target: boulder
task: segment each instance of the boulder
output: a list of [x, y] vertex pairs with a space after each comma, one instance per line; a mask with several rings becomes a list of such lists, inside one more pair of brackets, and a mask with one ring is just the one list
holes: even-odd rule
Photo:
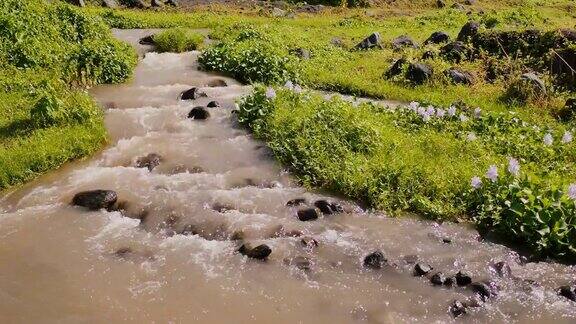
[[142, 0], [129, 0], [131, 1], [126, 1], [127, 6], [130, 8], [144, 9], [148, 8], [148, 5]]
[[208, 108], [219, 108], [220, 106], [219, 102], [215, 101], [210, 101], [207, 105]]
[[354, 47], [358, 50], [366, 50], [374, 48], [382, 48], [381, 43], [381, 37], [379, 33], [378, 32], [374, 32], [359, 43]]
[[164, 3], [159, 0], [151, 0], [151, 7], [160, 8], [158, 7], [163, 7]]
[[430, 79], [433, 73], [432, 67], [426, 64], [420, 63], [413, 63], [409, 65], [406, 77], [409, 80], [413, 83], [419, 85], [425, 83], [429, 79]]
[[433, 268], [429, 265], [427, 264], [417, 263], [415, 267], [414, 268], [414, 276], [424, 276], [433, 270]]
[[479, 33], [480, 25], [479, 23], [472, 21], [470, 21], [464, 25], [458, 35], [457, 40], [458, 41], [463, 41], [465, 42], [470, 40], [475, 37]]
[[92, 190], [78, 193], [73, 197], [72, 204], [78, 206], [84, 207], [90, 210], [111, 209], [116, 202], [117, 202], [118, 196], [115, 191], [107, 190]]
[[433, 33], [432, 33], [428, 39], [424, 42], [425, 45], [432, 44], [438, 44], [450, 41], [450, 36], [446, 33], [441, 31], [437, 31]]
[[392, 41], [392, 45], [395, 50], [399, 50], [406, 47], [418, 48], [417, 44], [408, 36], [407, 35], [403, 35], [398, 37]]
[[430, 282], [434, 285], [438, 286], [445, 285], [447, 286], [452, 285], [454, 279], [446, 277], [442, 272], [437, 272], [431, 277]]
[[576, 287], [568, 286], [563, 286], [558, 289], [558, 295], [559, 295], [568, 299], [574, 302], [576, 302]]
[[151, 171], [160, 164], [162, 158], [159, 154], [153, 153], [148, 154], [148, 155], [141, 157], [136, 160], [135, 166], [138, 168], [148, 168], [149, 171]]
[[177, 7], [179, 5], [178, 0], [166, 0], [165, 3], [165, 4], [173, 7]]
[[386, 78], [390, 78], [401, 74], [403, 70], [403, 65], [407, 64], [407, 60], [405, 58], [401, 58], [397, 60], [396, 60], [392, 66], [386, 71], [385, 76]]
[[247, 244], [243, 244], [238, 251], [241, 254], [253, 259], [264, 260], [268, 258], [272, 251], [268, 246], [264, 244], [257, 246], [253, 248], [249, 245]]
[[455, 280], [457, 285], [460, 286], [466, 286], [472, 283], [472, 279], [470, 275], [464, 272], [460, 271], [455, 275]]
[[304, 198], [296, 198], [289, 200], [286, 204], [286, 206], [292, 207], [302, 205], [307, 203], [307, 200]]
[[547, 91], [545, 83], [535, 74], [533, 73], [526, 73], [520, 76], [520, 78], [525, 85], [530, 87], [534, 94], [539, 95], [546, 95]]
[[468, 48], [465, 43], [460, 41], [455, 41], [457, 42], [452, 42], [447, 44], [440, 49], [440, 55], [447, 60], [452, 61], [457, 63], [461, 61], [470, 57], [470, 52]]
[[102, 0], [102, 6], [108, 8], [114, 9], [119, 7], [117, 1], [115, 0]]
[[387, 260], [384, 256], [384, 255], [381, 251], [377, 250], [369, 254], [364, 258], [363, 263], [364, 267], [374, 269], [379, 269], [383, 267], [386, 264]]
[[297, 215], [299, 220], [302, 221], [310, 221], [315, 220], [319, 218], [319, 213], [317, 209], [313, 208], [306, 208], [308, 209], [304, 209], [298, 210]]
[[446, 69], [445, 74], [453, 83], [458, 84], [470, 85], [473, 84], [474, 80], [472, 76], [469, 72], [463, 71], [455, 68], [451, 68], [447, 70]]
[[481, 282], [476, 282], [471, 284], [470, 286], [473, 292], [484, 302], [485, 302], [489, 299], [497, 296], [498, 294], [498, 287], [494, 282], [488, 281], [483, 281]]
[[339, 213], [343, 212], [343, 208], [338, 204], [334, 203], [331, 203], [325, 200], [318, 200], [314, 202], [314, 206], [319, 209], [322, 213], [326, 215], [330, 215], [335, 213]]
[[311, 58], [311, 54], [309, 50], [301, 48], [297, 48], [290, 51], [291, 54], [294, 55], [299, 58], [305, 60], [307, 60]]
[[144, 45], [155, 45], [154, 40], [154, 35], [149, 35], [144, 37], [139, 40], [139, 44]]
[[194, 107], [188, 114], [188, 118], [191, 118], [195, 120], [205, 120], [209, 118], [210, 117], [210, 113], [209, 112], [206, 108], [199, 106], [198, 107]]
[[202, 97], [207, 97], [207, 95], [198, 88], [196, 87], [194, 87], [181, 93], [180, 99], [183, 100], [194, 100], [198, 99]]
[[457, 318], [467, 313], [466, 307], [463, 303], [457, 300], [456, 300], [452, 302], [449, 307], [449, 313], [455, 318]]
[[445, 4], [444, 0], [437, 0], [436, 3], [436, 7], [439, 8], [445, 8], [446, 6], [446, 2]]

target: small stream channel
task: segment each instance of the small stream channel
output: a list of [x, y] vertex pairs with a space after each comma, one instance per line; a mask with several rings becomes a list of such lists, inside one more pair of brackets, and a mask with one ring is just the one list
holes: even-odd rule
[[[236, 124], [233, 102], [251, 89], [225, 77], [199, 71], [196, 61], [198, 51], [181, 54], [145, 53], [130, 84], [98, 87], [91, 92], [104, 108], [111, 145], [90, 160], [72, 163], [0, 199], [0, 323], [200, 322], [207, 323], [348, 323], [453, 322], [449, 307], [455, 300], [477, 305], [455, 321], [503, 323], [517, 322], [570, 323], [576, 322], [576, 304], [557, 295], [556, 288], [576, 280], [576, 268], [555, 263], [526, 263], [511, 249], [480, 240], [477, 231], [461, 225], [407, 218], [395, 219], [379, 213], [364, 212], [352, 202], [305, 190], [275, 162], [267, 148]], [[119, 211], [91, 211], [69, 204], [77, 192], [96, 189], [116, 190], [123, 209]], [[429, 278], [440, 270], [449, 277], [463, 270], [475, 281], [489, 280], [498, 289], [485, 303], [479, 301], [471, 286], [434, 286]], [[320, 199], [339, 205], [343, 211], [304, 223], [297, 218], [298, 211]], [[266, 261], [252, 259], [237, 253], [242, 242], [253, 245], [265, 244], [273, 250]], [[146, 30], [114, 31], [118, 37], [135, 45], [142, 55], [149, 49], [138, 44], [138, 39], [151, 33]], [[205, 121], [189, 119], [186, 114], [194, 107], [206, 105], [215, 100], [222, 107], [209, 109], [211, 117]], [[363, 266], [365, 256], [379, 249], [388, 261], [379, 270]], [[160, 154], [160, 164], [152, 170], [136, 167], [138, 159], [151, 153]], [[179, 99], [180, 92], [198, 86], [208, 96], [186, 102]], [[415, 264], [429, 265], [435, 268], [428, 275], [414, 276]], [[286, 206], [294, 198], [303, 198], [308, 202], [300, 206]], [[504, 261], [510, 268], [511, 274], [492, 265]]]

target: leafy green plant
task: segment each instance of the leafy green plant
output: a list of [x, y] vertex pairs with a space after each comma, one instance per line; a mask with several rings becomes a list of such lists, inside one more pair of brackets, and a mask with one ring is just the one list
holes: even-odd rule
[[161, 32], [153, 36], [154, 42], [157, 50], [161, 52], [174, 52], [179, 53], [198, 49], [204, 40], [204, 36], [191, 30], [183, 28], [172, 28]]

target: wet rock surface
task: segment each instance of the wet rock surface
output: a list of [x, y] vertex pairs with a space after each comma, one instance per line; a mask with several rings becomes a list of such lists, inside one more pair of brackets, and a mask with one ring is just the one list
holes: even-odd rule
[[183, 100], [196, 100], [203, 97], [207, 97], [206, 93], [205, 93], [198, 88], [197, 87], [193, 87], [193, 88], [187, 90], [182, 93], [180, 97], [182, 101]]
[[418, 263], [414, 268], [414, 275], [417, 276], [424, 276], [431, 272], [433, 269], [430, 265], [422, 263]]
[[304, 209], [298, 210], [297, 215], [299, 220], [302, 221], [310, 221], [317, 220], [319, 217], [319, 213], [317, 209], [313, 208], [308, 208]]
[[196, 120], [205, 120], [209, 118], [210, 116], [210, 112], [204, 107], [199, 106], [192, 109], [188, 114], [188, 118], [190, 118]]
[[118, 196], [116, 192], [109, 190], [92, 190], [78, 193], [73, 197], [72, 204], [74, 205], [88, 208], [90, 210], [109, 209], [117, 202]]
[[160, 165], [162, 157], [159, 154], [155, 153], [151, 153], [145, 156], [144, 156], [137, 159], [135, 165], [138, 168], [146, 168], [150, 171], [151, 171], [159, 165]]
[[381, 269], [387, 262], [387, 260], [384, 255], [382, 251], [374, 251], [366, 256], [363, 261], [363, 263], [364, 267], [374, 269]]
[[272, 252], [272, 251], [269, 246], [265, 245], [266, 244], [259, 245], [253, 248], [249, 245], [247, 244], [243, 244], [238, 251], [243, 255], [247, 256], [247, 257], [259, 260], [266, 260], [268, 257]]

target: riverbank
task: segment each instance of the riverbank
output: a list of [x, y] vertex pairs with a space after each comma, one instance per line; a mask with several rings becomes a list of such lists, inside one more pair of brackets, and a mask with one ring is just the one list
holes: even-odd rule
[[49, 5], [43, 1], [15, 1], [7, 0], [0, 4], [0, 113], [0, 190], [19, 185], [70, 161], [88, 156], [101, 149], [107, 138], [101, 109], [84, 90], [96, 84], [122, 82], [128, 79], [136, 63], [136, 56], [132, 48], [113, 39], [109, 29], [99, 17], [88, 14], [72, 6], [56, 2]]

